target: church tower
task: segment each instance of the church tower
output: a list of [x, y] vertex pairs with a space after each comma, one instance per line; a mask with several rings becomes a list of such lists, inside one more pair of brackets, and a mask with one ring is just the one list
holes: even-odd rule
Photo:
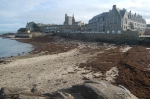
[[64, 25], [74, 25], [75, 23], [74, 13], [73, 16], [69, 16], [66, 14], [65, 13], [65, 18]]

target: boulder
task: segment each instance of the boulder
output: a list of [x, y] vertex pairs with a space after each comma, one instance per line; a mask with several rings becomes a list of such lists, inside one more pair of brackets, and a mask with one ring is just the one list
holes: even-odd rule
[[31, 89], [28, 90], [24, 88], [13, 88], [7, 87], [1, 88], [0, 93], [0, 99], [138, 99], [137, 97], [130, 93], [129, 89], [128, 91], [124, 86], [118, 85], [120, 86], [115, 86], [109, 83], [104, 81], [96, 82], [90, 81], [88, 80], [81, 84], [77, 85], [73, 85], [72, 87], [64, 89], [57, 90], [57, 91], [53, 93], [49, 93], [41, 94], [40, 90], [35, 87], [37, 86], [35, 86]]
[[[59, 92], [66, 93], [66, 92], [72, 95], [73, 97], [74, 95], [74, 99], [138, 99], [137, 97], [130, 93], [131, 92], [124, 87], [120, 85], [119, 86], [115, 86], [107, 82], [103, 81], [97, 82], [89, 81], [85, 81], [84, 83], [79, 85], [75, 85], [70, 88], [61, 90], [59, 90]], [[79, 97], [81, 98], [76, 98]]]
[[27, 89], [23, 88], [18, 88], [6, 87], [2, 87], [0, 91], [0, 99], [8, 99], [6, 98], [10, 99], [9, 98], [11, 99], [12, 97], [16, 97], [23, 91]]
[[[39, 99], [39, 95], [40, 97], [42, 95], [40, 90], [38, 89], [34, 86], [32, 89], [19, 88], [7, 87], [2, 87], [0, 91], [0, 99]], [[40, 98], [43, 99], [45, 98]], [[23, 98], [20, 98], [21, 97]], [[29, 98], [30, 97], [32, 98]]]

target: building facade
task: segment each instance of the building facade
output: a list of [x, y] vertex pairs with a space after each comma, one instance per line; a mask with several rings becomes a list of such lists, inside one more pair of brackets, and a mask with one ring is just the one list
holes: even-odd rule
[[80, 22], [82, 21], [75, 22], [74, 14], [73, 16], [68, 16], [66, 13], [65, 16], [65, 20], [63, 25], [51, 24], [41, 24], [43, 23], [37, 24], [39, 27], [41, 32], [50, 33], [58, 33], [56, 32], [64, 33], [68, 33], [78, 31], [80, 31], [84, 28], [82, 28], [84, 24], [85, 23]]
[[66, 13], [65, 15], [65, 20], [64, 25], [73, 25], [75, 22], [74, 14], [73, 16], [68, 16]]
[[67, 16], [69, 15], [65, 14], [65, 18], [64, 25], [80, 25], [80, 26], [85, 24], [80, 21], [76, 22], [74, 17], [74, 13], [72, 16]]
[[95, 31], [103, 32], [108, 33], [121, 33], [123, 31], [143, 31], [145, 30], [147, 26], [146, 27], [146, 22], [142, 17], [141, 15], [134, 13], [136, 14], [131, 13], [131, 11], [128, 12], [127, 10], [123, 8], [122, 10], [116, 7], [116, 5], [113, 5], [113, 6], [112, 10], [109, 10], [109, 12], [103, 12], [103, 13], [93, 17], [90, 21], [89, 19], [88, 30]]
[[107, 19], [106, 19], [109, 13], [107, 12], [102, 12], [104, 13], [94, 16], [90, 21], [89, 19], [88, 30], [91, 31], [95, 31], [104, 32], [106, 29], [106, 25]]
[[69, 33], [75, 31], [80, 31], [81, 30], [81, 26], [77, 25], [43, 25], [45, 26], [40, 26], [40, 30], [41, 32], [50, 33], [59, 33], [57, 32], [64, 33]]

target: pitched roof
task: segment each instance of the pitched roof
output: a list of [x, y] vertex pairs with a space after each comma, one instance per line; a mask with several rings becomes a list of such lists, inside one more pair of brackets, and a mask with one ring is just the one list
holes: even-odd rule
[[122, 17], [124, 17], [126, 10], [124, 9], [122, 10], [118, 8], [116, 8], [118, 12], [121, 16]]
[[89, 23], [93, 23], [98, 21], [100, 17], [101, 18], [106, 18], [109, 14], [109, 12], [104, 12], [95, 16], [90, 20], [89, 19]]

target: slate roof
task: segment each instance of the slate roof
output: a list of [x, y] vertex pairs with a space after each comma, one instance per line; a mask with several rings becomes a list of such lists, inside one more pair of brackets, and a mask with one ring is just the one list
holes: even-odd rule
[[95, 16], [90, 20], [89, 19], [89, 23], [93, 23], [98, 21], [100, 17], [101, 18], [106, 18], [109, 14], [109, 12], [104, 12]]
[[[127, 11], [128, 17], [128, 18], [134, 21], [143, 22], [141, 23], [146, 23], [145, 19], [143, 19], [141, 15], [137, 14], [132, 14], [134, 13], [129, 12], [125, 9], [120, 9], [116, 7], [117, 10], [121, 17], [122, 17], [122, 19]], [[90, 20], [89, 19], [89, 23], [93, 23], [97, 22], [100, 18], [106, 18], [109, 14], [109, 12], [104, 12], [95, 16]]]
[[[146, 23], [145, 19], [143, 19], [141, 15], [137, 14], [134, 14], [130, 12], [126, 12], [128, 13], [128, 18], [129, 16], [131, 20], [140, 21], [142, 21], [142, 23]], [[127, 10], [126, 9], [122, 9], [122, 10], [118, 8], [116, 8], [119, 13], [123, 18], [125, 14], [125, 13]]]

